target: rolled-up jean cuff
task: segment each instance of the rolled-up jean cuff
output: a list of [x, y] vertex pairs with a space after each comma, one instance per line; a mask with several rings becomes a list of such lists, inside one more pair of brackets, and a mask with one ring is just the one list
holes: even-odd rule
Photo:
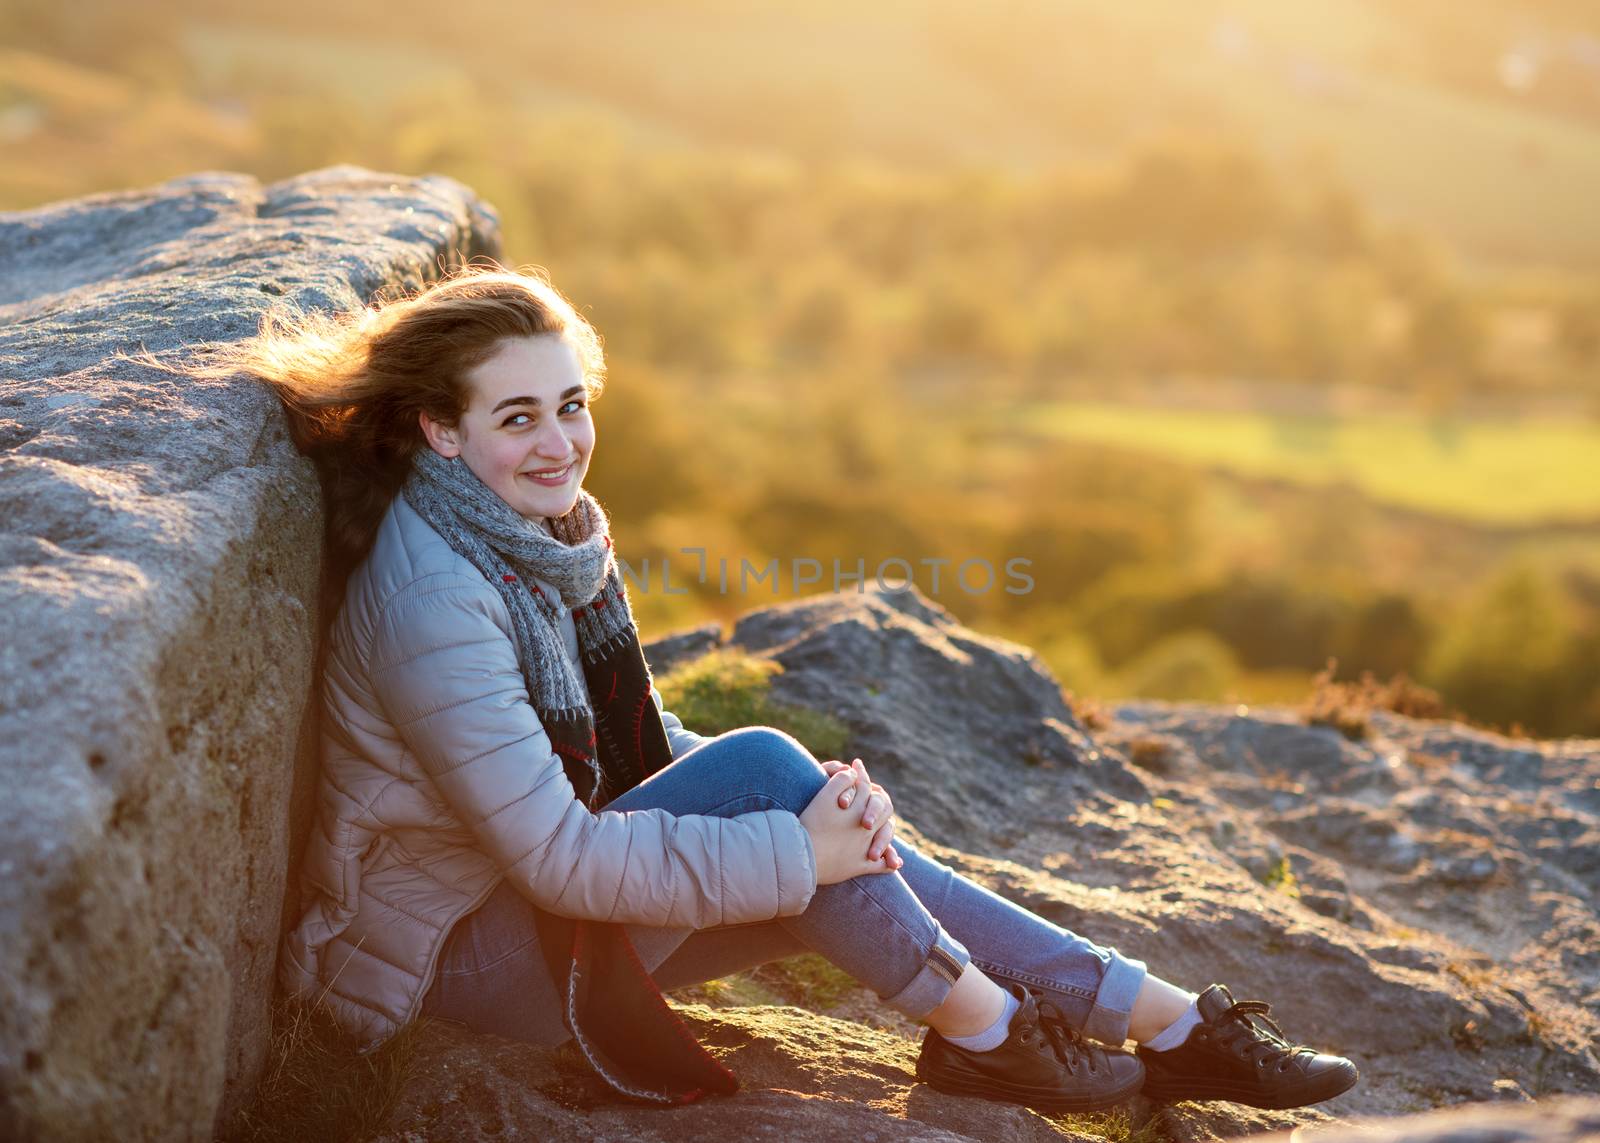
[[912, 1019], [920, 1021], [942, 1004], [971, 959], [967, 949], [938, 925], [934, 942], [925, 960], [911, 981], [893, 996], [884, 998], [884, 1003]]
[[1119, 1046], [1127, 1040], [1133, 1006], [1147, 973], [1145, 962], [1127, 957], [1111, 947], [1111, 957], [1101, 981], [1093, 1006], [1082, 1030], [1084, 1035], [1110, 1045]]

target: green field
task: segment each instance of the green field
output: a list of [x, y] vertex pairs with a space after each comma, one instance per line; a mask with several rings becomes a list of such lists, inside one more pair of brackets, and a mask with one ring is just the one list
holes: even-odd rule
[[1437, 419], [1399, 413], [1341, 418], [1139, 408], [1102, 403], [1057, 402], [1028, 408], [1023, 418], [1033, 431], [1051, 438], [1120, 446], [1243, 476], [1281, 479], [1311, 487], [1349, 484], [1379, 503], [1487, 524], [1521, 525], [1600, 520], [1600, 425], [1570, 421]]

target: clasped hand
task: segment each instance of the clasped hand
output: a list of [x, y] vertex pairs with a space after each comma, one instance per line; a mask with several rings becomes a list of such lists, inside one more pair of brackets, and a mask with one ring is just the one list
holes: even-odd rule
[[810, 836], [816, 856], [818, 884], [832, 884], [864, 874], [890, 872], [900, 869], [904, 863], [892, 846], [895, 813], [887, 792], [870, 779], [863, 761], [857, 757], [850, 765], [834, 759], [821, 764], [829, 780], [798, 817]]

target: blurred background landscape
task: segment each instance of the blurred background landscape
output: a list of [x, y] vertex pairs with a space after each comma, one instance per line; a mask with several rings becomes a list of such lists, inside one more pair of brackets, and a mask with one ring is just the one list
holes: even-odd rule
[[[1074, 695], [1299, 703], [1332, 659], [1339, 679], [1411, 677], [1474, 722], [1543, 735], [1600, 735], [1600, 64], [1600, 10], [1579, 0], [1169, 0], [767, 4], [718, 0], [345, 5], [0, 2], [0, 210], [219, 169], [276, 179], [334, 163], [461, 179], [501, 212], [508, 265], [543, 266], [605, 336], [611, 369], [588, 486], [607, 505], [629, 564], [671, 557], [677, 595], [634, 594], [646, 638], [772, 601], [767, 585], [742, 594], [695, 582], [684, 546], [755, 566], [807, 557], [849, 568], [897, 557], [917, 564], [916, 585], [972, 626], [1035, 646]], [[947, 571], [937, 592], [921, 559], [1030, 559], [1031, 592], [964, 591]]]

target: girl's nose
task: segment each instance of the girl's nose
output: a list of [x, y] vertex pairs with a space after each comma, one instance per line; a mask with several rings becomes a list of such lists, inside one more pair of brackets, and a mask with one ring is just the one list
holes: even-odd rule
[[541, 426], [536, 443], [536, 452], [542, 457], [558, 460], [564, 459], [570, 455], [572, 450], [568, 437], [558, 424], [551, 423], [547, 426]]

